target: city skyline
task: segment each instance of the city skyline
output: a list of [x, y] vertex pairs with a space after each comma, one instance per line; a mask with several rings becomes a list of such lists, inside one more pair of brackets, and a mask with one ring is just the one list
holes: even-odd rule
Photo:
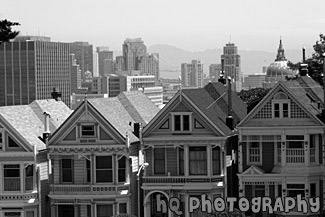
[[[315, 43], [325, 24], [325, 20], [322, 16], [322, 7], [325, 3], [320, 0], [313, 1], [313, 10], [305, 10], [310, 3], [305, 0], [295, 2], [275, 0], [225, 1], [212, 1], [206, 0], [197, 4], [182, 0], [174, 2], [162, 1], [156, 1], [152, 2], [147, 0], [133, 1], [96, 1], [96, 4], [86, 1], [78, 1], [78, 5], [71, 1], [57, 1], [44, 4], [39, 0], [33, 0], [37, 13], [31, 13], [25, 8], [30, 7], [31, 3], [19, 0], [12, 1], [4, 0], [1, 7], [6, 10], [0, 10], [0, 19], [6, 19], [21, 23], [15, 30], [20, 30], [22, 35], [43, 35], [51, 37], [53, 41], [69, 42], [78, 41], [86, 41], [96, 46], [109, 46], [111, 50], [120, 50], [124, 39], [142, 37], [148, 47], [157, 44], [168, 44], [190, 51], [199, 51], [214, 48], [220, 48], [231, 40], [242, 50], [250, 50], [273, 51], [280, 36], [286, 41], [286, 49], [299, 49], [303, 46], [310, 47]], [[73, 17], [71, 13], [72, 7], [74, 12]]]

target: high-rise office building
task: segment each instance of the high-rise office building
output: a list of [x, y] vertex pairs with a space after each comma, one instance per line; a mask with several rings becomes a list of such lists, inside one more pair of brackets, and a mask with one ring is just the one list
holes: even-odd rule
[[98, 77], [99, 75], [99, 66], [98, 53], [93, 53], [93, 75], [94, 77]]
[[147, 49], [143, 41], [139, 38], [131, 39], [127, 38], [122, 46], [124, 61], [125, 66], [125, 70], [129, 71], [130, 70], [139, 70], [140, 66], [140, 61], [142, 56], [146, 55], [147, 51]]
[[114, 74], [115, 72], [115, 62], [113, 60], [109, 59], [105, 59], [103, 62], [103, 70], [104, 74], [102, 76], [105, 74]]
[[52, 43], [48, 37], [31, 37], [27, 36], [21, 37], [18, 36], [13, 42], [3, 43], [0, 46], [0, 106], [15, 105], [26, 105], [37, 99], [50, 99], [54, 87], [58, 90], [62, 92], [62, 101], [66, 103], [69, 107], [70, 103], [71, 88], [70, 75], [70, 43], [53, 42]]
[[225, 47], [223, 49], [223, 54], [221, 55], [221, 59], [224, 59], [224, 70], [225, 76], [230, 76], [233, 80], [234, 82], [232, 86], [233, 90], [240, 92], [242, 88], [242, 79], [243, 81], [241, 69], [240, 55], [238, 54], [238, 50], [234, 43], [227, 43]]
[[99, 75], [103, 76], [106, 73], [110, 73], [106, 71], [105, 70], [105, 60], [112, 60], [113, 62], [113, 51], [109, 51], [109, 48], [107, 47], [97, 47], [96, 49], [98, 56], [98, 65]]
[[192, 60], [190, 64], [186, 63], [181, 64], [181, 74], [182, 86], [187, 87], [195, 87], [199, 88], [203, 87], [203, 63], [200, 61], [202, 60]]
[[212, 82], [218, 82], [219, 76], [220, 78], [221, 64], [212, 64], [210, 65], [209, 66], [209, 80]]
[[85, 72], [90, 71], [92, 74], [93, 68], [93, 46], [87, 42], [74, 42], [69, 44], [71, 44], [71, 53], [74, 53], [77, 61], [77, 63], [80, 67], [82, 80], [86, 79], [85, 78]]
[[115, 67], [115, 71], [123, 71], [125, 70], [124, 57], [122, 56], [117, 56], [116, 58], [115, 65], [116, 69]]
[[155, 77], [156, 84], [158, 84], [159, 77], [159, 55], [158, 53], [154, 53], [152, 54], [147, 54], [141, 57], [140, 64], [140, 70], [142, 75], [154, 75]]
[[77, 90], [81, 88], [81, 71], [79, 65], [77, 63], [75, 58], [75, 54], [70, 54], [71, 68], [71, 93], [76, 93], [79, 91]]

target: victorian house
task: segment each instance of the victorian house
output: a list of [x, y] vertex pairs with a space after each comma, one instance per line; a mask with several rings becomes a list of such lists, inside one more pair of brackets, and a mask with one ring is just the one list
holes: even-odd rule
[[167, 201], [174, 197], [181, 199], [182, 216], [205, 216], [199, 210], [189, 214], [187, 207], [188, 197], [200, 197], [204, 194], [211, 200], [217, 197], [235, 196], [238, 194], [236, 178], [236, 160], [238, 137], [233, 130], [233, 124], [236, 124], [246, 116], [246, 105], [228, 88], [220, 83], [211, 83], [201, 89], [188, 89], [180, 90], [152, 120], [143, 128], [141, 150], [144, 154], [143, 164], [145, 168], [140, 178], [141, 182], [141, 201], [144, 208], [140, 215], [145, 217], [154, 216], [179, 216], [169, 210], [166, 214], [156, 208], [158, 195]]
[[[273, 88], [246, 117], [237, 127], [240, 136], [239, 157], [239, 189], [240, 197], [252, 198], [258, 196], [264, 196], [269, 197], [274, 201], [276, 197], [296, 197], [300, 194], [303, 198], [320, 197], [321, 203], [321, 207], [323, 207], [324, 190], [324, 131], [325, 127], [323, 121], [322, 108], [324, 111], [324, 91], [322, 87], [309, 77], [302, 76], [297, 79], [278, 83]], [[276, 216], [313, 216], [317, 214], [309, 212], [304, 214], [294, 209], [287, 213], [277, 212]], [[256, 216], [262, 216], [262, 214], [253, 214]]]
[[122, 93], [114, 98], [85, 99], [57, 131], [50, 136], [48, 144], [48, 153], [51, 164], [50, 177], [50, 191], [51, 217], [98, 217], [111, 216], [122, 213], [137, 214], [137, 184], [136, 176], [132, 176], [132, 172], [136, 173], [138, 169], [137, 150], [139, 140], [132, 126], [146, 125], [159, 110], [142, 92], [135, 91]]
[[[48, 165], [46, 147], [45, 142], [49, 131], [55, 131], [70, 114], [71, 111], [63, 102], [52, 99], [50, 100], [36, 100], [28, 105], [10, 106], [0, 107], [0, 217], [33, 217], [48, 216], [48, 202], [47, 198], [48, 190]], [[48, 118], [46, 124], [44, 112]]]

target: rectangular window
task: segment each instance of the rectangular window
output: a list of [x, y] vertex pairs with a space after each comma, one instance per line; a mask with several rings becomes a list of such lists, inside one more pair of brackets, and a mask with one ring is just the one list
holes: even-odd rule
[[190, 175], [207, 175], [207, 154], [206, 147], [190, 147], [189, 150], [189, 163]]
[[184, 149], [180, 148], [178, 148], [179, 152], [179, 175], [184, 175]]
[[275, 118], [279, 118], [280, 116], [280, 107], [279, 103], [274, 103], [274, 116]]
[[213, 175], [219, 175], [221, 174], [220, 155], [220, 148], [218, 147], [216, 147], [212, 149], [212, 153], [213, 167]]
[[86, 176], [87, 176], [86, 180], [89, 184], [91, 181], [91, 161], [87, 159], [85, 159], [86, 161]]
[[183, 131], [189, 131], [190, 129], [190, 120], [189, 115], [183, 115]]
[[157, 174], [165, 174], [165, 148], [155, 148], [154, 151], [154, 173]]
[[126, 180], [126, 158], [124, 155], [122, 158], [118, 160], [118, 182], [125, 182]]
[[4, 185], [3, 187], [4, 191], [20, 191], [20, 168], [19, 164], [16, 164], [12, 165], [4, 165]]
[[315, 198], [316, 196], [316, 183], [311, 183], [310, 186], [310, 196], [311, 198]]
[[64, 183], [72, 183], [73, 175], [73, 164], [72, 159], [61, 159], [61, 182]]
[[181, 131], [181, 116], [179, 115], [175, 115], [174, 118], [174, 131]]
[[95, 129], [94, 125], [82, 125], [81, 128], [81, 135], [84, 137], [91, 137], [95, 136]]
[[295, 197], [296, 199], [297, 195], [301, 194], [302, 197], [305, 197], [305, 185], [303, 184], [287, 184], [287, 196], [291, 197]]
[[113, 204], [109, 204], [105, 205], [97, 205], [97, 217], [108, 217], [113, 216]]
[[260, 143], [258, 142], [251, 142], [247, 143], [249, 144], [249, 151], [248, 149], [249, 157], [249, 163], [260, 163], [261, 159]]
[[25, 169], [25, 190], [33, 190], [33, 175], [34, 165], [28, 165]]
[[283, 108], [283, 117], [285, 118], [289, 117], [289, 108], [288, 103], [284, 103], [282, 104]]
[[112, 160], [112, 156], [97, 156], [96, 159], [96, 181], [97, 183], [106, 182], [113, 182], [113, 177]]
[[127, 212], [127, 203], [119, 203], [119, 213], [122, 214], [126, 214]]
[[0, 134], [0, 152], [3, 148], [2, 149], [3, 145], [2, 146], [3, 142], [3, 136], [1, 135], [3, 135], [1, 131]]

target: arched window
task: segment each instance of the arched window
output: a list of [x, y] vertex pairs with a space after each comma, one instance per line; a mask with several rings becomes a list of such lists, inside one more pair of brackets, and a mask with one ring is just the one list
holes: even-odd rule
[[272, 101], [272, 104], [273, 118], [290, 118], [290, 100], [286, 94], [282, 92], [279, 92], [275, 94]]

